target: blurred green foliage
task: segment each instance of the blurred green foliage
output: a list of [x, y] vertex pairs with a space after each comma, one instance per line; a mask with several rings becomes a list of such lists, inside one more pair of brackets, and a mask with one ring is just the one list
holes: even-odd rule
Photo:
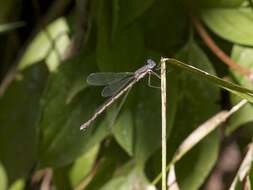
[[[114, 123], [110, 124], [120, 104], [119, 100], [94, 122], [91, 128], [81, 132], [79, 128], [105, 100], [100, 95], [100, 88], [90, 87], [86, 82], [86, 77], [93, 72], [105, 71], [115, 72], [134, 71], [143, 65], [149, 57], [159, 62], [161, 56], [172, 57], [214, 75], [224, 73], [234, 83], [252, 90], [252, 83], [233, 70], [227, 69], [220, 71], [214, 65], [221, 64], [207, 48], [193, 27], [189, 17], [190, 10], [204, 23], [212, 37], [222, 46], [227, 44], [231, 58], [241, 65], [249, 69], [253, 68], [253, 10], [248, 0], [210, 0], [206, 1], [140, 0], [81, 0], [73, 1], [63, 9], [61, 2], [56, 0], [52, 2], [35, 0], [34, 3], [11, 1], [6, 0], [0, 3], [0, 24], [1, 70], [0, 76], [2, 83], [0, 90], [8, 77], [13, 77], [12, 82], [5, 89], [0, 98], [0, 189], [27, 189], [31, 184], [32, 178], [38, 170], [49, 168], [53, 171], [52, 182], [56, 189], [101, 189], [105, 190], [136, 189], [159, 189], [159, 183], [156, 187], [150, 182], [161, 172], [160, 157], [161, 132], [160, 91], [147, 86], [147, 77], [132, 88]], [[242, 96], [247, 98], [253, 95], [240, 90], [208, 78], [214, 85], [190, 72], [186, 72], [181, 68], [168, 65], [167, 80], [167, 131], [168, 159], [171, 159], [180, 143], [197, 127], [222, 109], [237, 104]], [[217, 130], [210, 134], [176, 164], [177, 183], [182, 190], [202, 189], [217, 161], [222, 142], [226, 136], [230, 137], [235, 130], [243, 130], [251, 136], [253, 106], [250, 103], [236, 113], [226, 125], [225, 136], [221, 136]], [[218, 86], [234, 91], [234, 96], [224, 96]], [[160, 84], [156, 78], [152, 77], [152, 83]], [[54, 19], [44, 19], [55, 13]], [[87, 7], [78, 7], [88, 1]], [[11, 73], [14, 64], [17, 68]], [[244, 137], [240, 135], [239, 144]]]

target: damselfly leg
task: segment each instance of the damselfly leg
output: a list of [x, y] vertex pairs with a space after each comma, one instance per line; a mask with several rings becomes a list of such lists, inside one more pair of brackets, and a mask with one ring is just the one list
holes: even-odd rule
[[161, 89], [161, 87], [160, 86], [156, 86], [151, 84], [151, 75], [153, 75], [157, 77], [159, 79], [161, 79], [159, 75], [153, 71], [151, 71], [148, 75], [148, 86], [152, 88]]

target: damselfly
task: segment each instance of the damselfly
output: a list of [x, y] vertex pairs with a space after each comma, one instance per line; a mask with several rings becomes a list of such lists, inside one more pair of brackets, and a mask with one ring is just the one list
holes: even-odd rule
[[[149, 59], [148, 59], [146, 64], [145, 65], [134, 72], [133, 73], [129, 72], [111, 73], [94, 73], [90, 74], [87, 78], [87, 83], [91, 85], [98, 86], [105, 86], [102, 92], [102, 96], [105, 97], [110, 97], [93, 115], [88, 121], [81, 125], [80, 130], [88, 128], [95, 119], [102, 113], [114, 102], [126, 92], [137, 82], [148, 74], [153, 74], [160, 78], [158, 74], [153, 71], [156, 66], [156, 64], [153, 60]], [[149, 80], [150, 82], [150, 77]]]

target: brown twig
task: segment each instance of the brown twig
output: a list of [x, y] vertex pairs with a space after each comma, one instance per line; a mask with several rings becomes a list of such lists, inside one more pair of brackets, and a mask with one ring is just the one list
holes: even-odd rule
[[50, 168], [45, 168], [47, 169], [39, 170], [37, 171], [33, 174], [32, 179], [31, 181], [33, 185], [40, 183], [40, 190], [50, 190], [52, 189], [51, 186], [53, 174], [53, 170]]
[[17, 71], [17, 70], [16, 66], [12, 66], [9, 71], [8, 71], [6, 75], [2, 81], [0, 85], [0, 99], [3, 96], [6, 90], [11, 83], [14, 79], [16, 75]]
[[46, 169], [45, 172], [45, 174], [44, 174], [40, 189], [43, 190], [49, 190], [53, 189], [51, 187], [52, 178], [53, 176], [53, 172], [52, 169]]
[[202, 39], [205, 43], [217, 57], [232, 69], [238, 72], [242, 75], [244, 76], [252, 82], [253, 82], [253, 75], [251, 71], [249, 69], [245, 68], [238, 64], [234, 61], [222, 50], [219, 47], [213, 40], [207, 32], [197, 17], [190, 15], [191, 19], [192, 22], [198, 33]]

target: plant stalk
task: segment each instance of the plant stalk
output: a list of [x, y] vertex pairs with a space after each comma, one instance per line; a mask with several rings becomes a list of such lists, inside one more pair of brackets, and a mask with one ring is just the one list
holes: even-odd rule
[[162, 122], [162, 190], [166, 190], [166, 153], [166, 138], [167, 140], [166, 133], [166, 62], [165, 64], [166, 60], [163, 58], [161, 58], [161, 104]]

